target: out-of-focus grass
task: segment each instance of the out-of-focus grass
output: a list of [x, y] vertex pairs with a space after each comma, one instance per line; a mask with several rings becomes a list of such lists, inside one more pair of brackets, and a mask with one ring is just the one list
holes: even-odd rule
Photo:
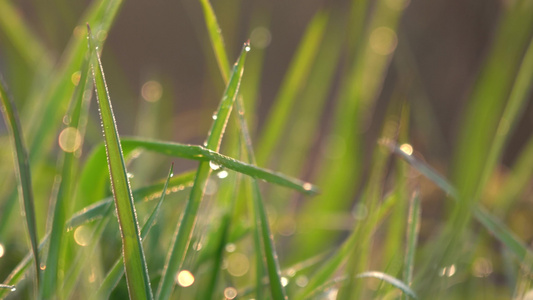
[[[439, 127], [424, 100], [411, 101], [411, 95], [423, 93], [423, 80], [412, 79], [418, 68], [398, 25], [410, 2], [401, 0], [357, 1], [325, 6], [312, 14], [283, 73], [278, 74], [281, 84], [267, 113], [259, 111], [268, 54], [269, 26], [275, 26], [275, 7], [265, 4], [251, 6], [253, 19], [239, 18], [245, 10], [245, 1], [231, 1], [231, 10], [203, 0], [187, 6], [205, 17], [196, 24], [201, 40], [210, 41], [213, 51], [203, 48], [211, 75], [218, 69], [228, 89], [221, 91], [219, 77], [210, 85], [222, 98], [205, 145], [196, 146], [165, 140], [168, 132], [182, 130], [174, 124], [171, 100], [163, 74], [150, 75], [141, 90], [142, 103], [132, 138], [120, 139], [110, 107], [100, 62], [93, 61], [95, 81], [100, 102], [106, 147], [85, 136], [85, 123], [91, 136], [101, 121], [90, 113], [90, 77], [88, 56], [100, 54], [87, 48], [84, 25], [89, 21], [94, 31], [93, 47], [100, 51], [123, 1], [93, 1], [74, 28], [72, 37], [62, 55], [48, 50], [49, 44], [20, 13], [15, 3], [0, 0], [0, 30], [6, 41], [0, 44], [0, 59], [22, 64], [20, 68], [6, 68], [3, 75], [21, 97], [8, 103], [4, 84], [2, 90], [4, 117], [12, 130], [0, 138], [16, 140], [18, 165], [31, 168], [33, 177], [21, 171], [23, 183], [36, 182], [22, 191], [25, 199], [31, 189], [36, 199], [35, 219], [25, 203], [33, 251], [24, 248], [16, 203], [15, 174], [10, 151], [0, 152], [0, 170], [7, 177], [0, 191], [0, 273], [7, 277], [0, 287], [0, 298], [32, 298], [40, 278], [39, 298], [151, 298], [151, 286], [158, 287], [156, 298], [205, 299], [233, 298], [277, 299], [428, 298], [461, 299], [479, 297], [486, 299], [521, 298], [531, 290], [532, 253], [528, 243], [530, 223], [522, 215], [533, 172], [533, 140], [531, 136], [507, 174], [501, 173], [501, 158], [530, 98], [533, 79], [533, 4], [525, 0], [507, 3], [494, 27], [492, 41], [471, 89], [461, 123], [457, 127], [457, 143], [432, 145], [412, 150], [417, 130], [432, 134]], [[449, 147], [446, 152], [453, 153], [450, 170], [436, 170], [418, 155], [435, 147]], [[162, 174], [162, 163], [171, 156], [181, 174], [171, 177]], [[239, 41], [243, 32], [249, 33], [251, 42], [238, 58], [230, 56], [246, 39]], [[29, 143], [27, 160], [21, 146], [25, 137]], [[436, 186], [444, 192], [441, 197], [427, 192]], [[21, 110], [20, 124], [15, 123], [14, 106]], [[367, 128], [383, 129], [369, 139]], [[238, 60], [233, 73], [229, 62]], [[199, 165], [182, 164], [185, 158]], [[492, 183], [502, 176], [501, 185]]]

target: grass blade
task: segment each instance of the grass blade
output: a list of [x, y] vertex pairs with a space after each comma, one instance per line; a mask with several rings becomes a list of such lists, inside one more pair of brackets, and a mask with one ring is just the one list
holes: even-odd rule
[[265, 123], [266, 127], [263, 132], [257, 148], [257, 160], [260, 165], [266, 165], [268, 158], [274, 151], [282, 135], [286, 129], [288, 121], [291, 117], [291, 112], [297, 97], [296, 97], [307, 81], [311, 68], [319, 50], [325, 31], [329, 15], [321, 11], [316, 14], [308, 26], [305, 34], [301, 42], [284, 79], [283, 84]]
[[411, 286], [413, 275], [414, 265], [414, 261], [418, 237], [420, 228], [421, 212], [420, 204], [419, 191], [416, 189], [410, 202], [409, 211], [407, 234], [406, 252], [404, 264], [403, 277], [404, 282], [409, 286]]
[[[128, 287], [131, 299], [149, 299], [153, 298], [140, 235], [134, 204], [128, 179], [119, 137], [117, 130], [111, 103], [100, 59], [96, 49], [92, 57], [92, 66], [94, 82], [103, 129], [110, 175], [117, 214], [119, 222], [122, 239], [125, 270]], [[88, 33], [89, 47], [92, 48], [93, 42], [89, 25], [87, 25], [88, 29]]]
[[[262, 252], [266, 257], [267, 267], [271, 292], [273, 299], [287, 299], [285, 290], [281, 282], [281, 274], [278, 260], [268, 220], [257, 181], [253, 179], [252, 186], [253, 209], [255, 217], [255, 235], [254, 240], [257, 248], [262, 244], [263, 249], [257, 249], [257, 255], [262, 256]], [[211, 42], [224, 80], [227, 81], [229, 66], [221, 64], [227, 56], [223, 43], [222, 35], [213, 11], [208, 1], [206, 0], [201, 2], [204, 6], [204, 10], [206, 21], [211, 38]], [[252, 165], [256, 164], [252, 145], [245, 118], [244, 106], [242, 98], [238, 97], [237, 102], [239, 125], [244, 142], [248, 159]], [[256, 297], [262, 298], [261, 286], [262, 272], [262, 257], [259, 257], [257, 265], [257, 293]], [[304, 184], [304, 189], [310, 190], [310, 184]], [[306, 60], [304, 56], [300, 56], [302, 65]], [[287, 92], [287, 99], [290, 100], [290, 93]], [[290, 103], [285, 101], [286, 106], [290, 107]], [[297, 82], [296, 72], [294, 78]], [[314, 40], [310, 36], [308, 40]]]
[[252, 164], [247, 164], [201, 146], [180, 144], [176, 143], [135, 139], [120, 139], [124, 149], [136, 148], [140, 148], [161, 153], [166, 155], [202, 161], [202, 162], [211, 161], [221, 166], [255, 178], [290, 188], [309, 195], [316, 195], [319, 191], [317, 187], [309, 183], [293, 178], [287, 176], [271, 170], [260, 168]]
[[35, 265], [35, 280], [37, 290], [39, 286], [39, 273], [40, 267], [38, 251], [38, 241], [36, 225], [35, 213], [30, 169], [27, 150], [25, 148], [20, 124], [16, 109], [12, 100], [8, 95], [2, 78], [0, 76], [0, 100], [2, 104], [2, 111], [6, 125], [10, 131], [10, 135], [14, 145], [14, 149], [16, 164], [15, 163], [19, 185], [19, 195], [21, 195], [26, 218], [26, 223], [32, 251], [33, 253]]
[[[50, 241], [46, 259], [46, 268], [43, 273], [43, 282], [40, 293], [41, 298], [48, 299], [52, 297], [56, 290], [58, 277], [58, 266], [60, 258], [60, 248], [63, 243], [63, 235], [65, 231], [65, 225], [67, 214], [70, 210], [70, 205], [69, 201], [73, 183], [71, 181], [71, 177], [74, 171], [74, 163], [77, 159], [75, 153], [81, 148], [84, 135], [84, 130], [85, 124], [81, 121], [88, 113], [88, 100], [84, 100], [84, 96], [89, 70], [89, 63], [92, 52], [90, 48], [85, 60], [82, 64], [80, 81], [74, 92], [71, 103], [71, 107], [65, 118], [71, 122], [66, 124], [64, 130], [74, 130], [73, 134], [67, 134], [66, 139], [70, 139], [65, 142], [68, 148], [62, 150], [58, 159], [58, 168], [61, 172], [56, 195], [54, 203], [53, 213], [50, 214], [48, 222], [51, 223]], [[74, 145], [74, 139], [79, 139], [79, 143], [76, 148], [70, 148], [69, 144]]]
[[[165, 266], [162, 278], [156, 294], [156, 299], [166, 299], [170, 298], [174, 284], [174, 277], [178, 270], [182, 268], [195, 224], [200, 203], [203, 197], [204, 191], [211, 169], [208, 162], [201, 162], [198, 168], [194, 184], [191, 191], [185, 210], [177, 227]], [[244, 68], [244, 62], [250, 45], [246, 42], [238, 60], [234, 67], [233, 72], [219, 106], [218, 110], [214, 115], [214, 121], [206, 142], [206, 146], [209, 150], [218, 151], [227, 122], [234, 102], [237, 95]]]
[[[479, 222], [519, 259], [528, 270], [533, 270], [533, 266], [530, 260], [533, 256], [533, 252], [513, 233], [500, 221], [489, 213], [480, 203], [470, 209], [477, 220]], [[454, 199], [458, 201], [460, 199], [457, 192], [454, 187], [449, 184], [447, 180], [423, 162], [404, 152], [398, 147], [390, 144], [386, 144], [394, 153], [398, 155], [421, 173]]]
[[[108, 299], [112, 291], [116, 286], [122, 277], [124, 273], [124, 266], [123, 261], [120, 257], [108, 273], [99, 288], [93, 299]], [[149, 232], [152, 226], [154, 225], [161, 206], [165, 197], [168, 186], [173, 173], [173, 163], [166, 180], [159, 200], [149, 217], [143, 226], [141, 230], [141, 239], [145, 239]]]

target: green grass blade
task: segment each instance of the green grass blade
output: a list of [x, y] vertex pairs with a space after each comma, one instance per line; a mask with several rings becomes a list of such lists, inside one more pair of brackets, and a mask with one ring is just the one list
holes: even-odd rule
[[[253, 207], [255, 218], [255, 233], [254, 240], [257, 248], [262, 245], [265, 249], [256, 249], [256, 255], [262, 256], [262, 252], [266, 257], [266, 260], [270, 286], [273, 299], [287, 299], [285, 290], [281, 282], [281, 274], [276, 252], [266, 213], [257, 181], [253, 179], [252, 186], [252, 191]], [[227, 81], [229, 66], [221, 64], [227, 56], [223, 43], [222, 34], [213, 11], [208, 1], [202, 1], [204, 8], [204, 15], [210, 33], [212, 45], [224, 80]], [[246, 148], [248, 159], [252, 165], [256, 164], [252, 145], [245, 118], [244, 106], [242, 98], [238, 97], [236, 106], [238, 110], [239, 125]], [[259, 257], [257, 265], [257, 293], [256, 297], [262, 298], [261, 286], [260, 282], [262, 278], [262, 257]], [[304, 55], [300, 55], [301, 61], [295, 65], [301, 67], [307, 60]], [[298, 83], [297, 72], [293, 74], [294, 83]], [[304, 189], [310, 190], [310, 184], [305, 184]], [[287, 99], [291, 98], [289, 92], [287, 92]], [[303, 40], [313, 40], [311, 37]], [[311, 42], [309, 41], [307, 46], [311, 46]], [[290, 104], [285, 102], [290, 109]]]
[[40, 266], [38, 252], [38, 239], [36, 225], [35, 213], [30, 169], [27, 151], [24, 144], [20, 123], [13, 100], [8, 96], [6, 87], [0, 75], [0, 100], [2, 104], [1, 108], [6, 124], [10, 131], [10, 135], [14, 145], [14, 153], [15, 153], [17, 177], [19, 182], [19, 194], [22, 198], [26, 219], [26, 223], [31, 246], [34, 257], [35, 267], [35, 277], [36, 289], [39, 285], [39, 274]]
[[404, 293], [409, 296], [415, 299], [417, 299], [416, 293], [405, 283], [398, 279], [385, 273], [377, 271], [367, 271], [369, 272], [364, 272], [357, 275], [356, 274], [356, 278], [376, 278], [384, 281], [390, 284], [399, 289]]
[[421, 212], [420, 200], [419, 196], [419, 192], [417, 189], [414, 193], [409, 206], [409, 211], [407, 233], [406, 251], [403, 270], [403, 281], [409, 286], [411, 286], [413, 275], [415, 254], [416, 250], [418, 237], [420, 228]]
[[214, 50], [216, 59], [222, 76], [225, 83], [227, 84], [231, 72], [229, 60], [227, 55], [223, 37], [215, 14], [209, 0], [200, 0], [203, 9], [205, 21], [210, 38], [211, 44]]
[[519, 120], [519, 116], [523, 112], [533, 86], [531, 83], [533, 82], [533, 39], [532, 39], [527, 50], [510, 93], [509, 98], [499, 123], [487, 157], [478, 190], [477, 195], [481, 194], [493, 171], [497, 163], [500, 158], [505, 145]]
[[[500, 221], [489, 213], [481, 204], [476, 204], [478, 205], [471, 208], [471, 209], [474, 216], [478, 221], [521, 261], [525, 267], [531, 270], [533, 266], [530, 260], [533, 256], [533, 252], [513, 233]], [[404, 152], [398, 147], [394, 145], [388, 144], [387, 146], [396, 154], [398, 155], [416, 169], [423, 175], [434, 183], [441, 189], [456, 200], [460, 199], [456, 190], [447, 180], [423, 162], [414, 157]]]
[[[109, 169], [116, 209], [118, 217], [122, 239], [125, 270], [128, 287], [131, 299], [151, 299], [153, 298], [138, 225], [134, 204], [128, 179], [124, 160], [111, 103], [100, 59], [96, 49], [92, 58], [93, 76], [105, 141]], [[89, 47], [92, 48], [94, 43], [88, 26], [89, 34]]]
[[[108, 299], [112, 291], [116, 286], [118, 284], [124, 273], [124, 266], [123, 261], [120, 257], [116, 262], [113, 267], [108, 273], [101, 284], [97, 292], [93, 298], [96, 299]], [[168, 186], [173, 173], [173, 163], [166, 180], [159, 200], [149, 217], [143, 226], [141, 230], [141, 238], [145, 239], [149, 232], [152, 226], [154, 225], [161, 206], [165, 197]]]
[[[75, 154], [82, 146], [83, 135], [85, 125], [79, 120], [86, 119], [88, 112], [88, 103], [84, 103], [84, 96], [89, 70], [89, 64], [92, 51], [89, 51], [83, 64], [79, 83], [75, 90], [72, 98], [71, 107], [65, 118], [71, 121], [65, 125], [65, 129], [74, 127], [75, 133], [67, 138], [74, 139], [79, 138], [80, 141], [77, 149], [61, 151], [58, 161], [58, 167], [61, 171], [59, 178], [58, 189], [54, 203], [53, 213], [48, 221], [51, 223], [50, 241], [46, 259], [46, 268], [43, 273], [43, 282], [40, 293], [41, 298], [48, 299], [52, 297], [55, 292], [57, 286], [58, 272], [58, 266], [60, 258], [60, 248], [63, 243], [63, 237], [65, 230], [65, 224], [70, 205], [69, 199], [73, 184], [71, 180], [74, 170], [74, 163], [77, 159]], [[72, 141], [67, 141], [67, 143], [75, 143]]]
[[274, 151], [282, 135], [286, 129], [288, 121], [291, 117], [291, 113], [298, 94], [307, 81], [311, 68], [319, 50], [322, 39], [324, 35], [328, 18], [328, 14], [320, 11], [315, 16], [307, 27], [306, 32], [301, 42], [284, 79], [283, 84], [265, 123], [265, 128], [259, 141], [257, 149], [257, 160], [260, 165], [266, 165], [269, 157]]
[[74, 72], [78, 71], [87, 50], [86, 45], [85, 35], [83, 34], [86, 23], [93, 24], [93, 30], [104, 33], [108, 32], [122, 4], [122, 0], [103, 1], [96, 1], [89, 7], [84, 15], [70, 40], [66, 50], [61, 59], [60, 64], [56, 71], [50, 75], [51, 82], [46, 84], [47, 90], [41, 91], [37, 94], [38, 99], [32, 99], [35, 103], [36, 111], [30, 118], [32, 122], [29, 132], [30, 147], [30, 161], [33, 161], [44, 153], [43, 148], [45, 142], [51, 139], [50, 137], [55, 131], [61, 123], [61, 119], [65, 114], [68, 105], [67, 101], [73, 93], [74, 87], [71, 81], [71, 77]]
[[[205, 187], [208, 178], [211, 172], [211, 168], [208, 162], [201, 162], [198, 168], [194, 184], [191, 191], [189, 199], [175, 233], [160, 283], [156, 296], [157, 299], [169, 299], [173, 290], [175, 273], [182, 268], [195, 224], [200, 203], [203, 197]], [[246, 43], [237, 62], [234, 67], [232, 74], [219, 106], [218, 111], [214, 115], [214, 121], [206, 142], [206, 146], [209, 150], [218, 151], [227, 122], [234, 102], [237, 95], [244, 68], [244, 63], [248, 49], [250, 44]]]
[[53, 60], [47, 53], [46, 49], [30, 29], [27, 25], [27, 21], [25, 21], [9, 1], [0, 1], [0, 26], [10, 40], [10, 41], [24, 58], [29, 65], [34, 66], [38, 66], [48, 71], [52, 66]]
[[[25, 274], [33, 260], [33, 254], [31, 250], [11, 272], [8, 277], [4, 280], [3, 284], [5, 285], [16, 286], [19, 282], [25, 278]], [[45, 235], [42, 240], [38, 247], [39, 252], [41, 252], [44, 246], [49, 240], [49, 235]], [[0, 289], [0, 299], [2, 299], [6, 296], [9, 291]]]
[[290, 188], [309, 195], [316, 195], [319, 191], [317, 187], [309, 183], [293, 178], [287, 176], [271, 170], [260, 168], [252, 164], [248, 164], [218, 153], [217, 152], [201, 146], [180, 144], [178, 143], [155, 141], [136, 139], [120, 139], [124, 149], [139, 148], [151, 151], [155, 151], [167, 155], [201, 161], [211, 161], [221, 166], [255, 178]]

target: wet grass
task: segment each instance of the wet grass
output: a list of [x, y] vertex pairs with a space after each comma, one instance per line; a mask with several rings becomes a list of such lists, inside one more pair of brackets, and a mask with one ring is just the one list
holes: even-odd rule
[[[397, 53], [399, 23], [406, 9], [402, 3], [355, 1], [343, 9], [336, 7], [317, 11], [307, 24], [274, 97], [273, 103], [257, 132], [258, 103], [266, 51], [260, 39], [235, 41], [235, 32], [226, 33], [218, 22], [217, 10], [208, 0], [199, 0], [195, 8], [204, 17], [201, 33], [210, 46], [204, 54], [226, 89], [219, 91], [218, 108], [209, 106], [205, 118], [213, 122], [203, 145], [190, 145], [153, 136], [171, 115], [161, 110], [173, 99], [161, 98], [162, 81], [148, 80], [155, 92], [147, 96], [135, 130], [140, 136], [121, 137], [113, 111], [113, 86], [107, 86], [101, 56], [109, 30], [121, 8], [122, 1], [93, 1], [73, 31], [71, 40], [59, 59], [47, 53], [45, 43], [10, 2], [0, 2], [0, 29], [7, 42], [1, 59], [19, 61], [26, 66], [16, 72], [5, 68], [0, 88], [3, 115], [7, 130], [0, 138], [11, 146], [0, 151], [0, 171], [7, 178], [0, 184], [0, 273], [5, 277], [0, 292], [2, 298], [183, 299], [419, 299], [522, 298], [531, 290], [532, 252], [527, 241], [529, 223], [513, 221], [524, 206], [533, 173], [533, 140], [531, 136], [506, 175], [500, 172], [502, 156], [530, 98], [533, 79], [533, 6], [524, 1], [509, 2], [494, 29], [494, 39], [470, 93], [456, 143], [448, 151], [453, 154], [449, 169], [435, 168], [436, 162], [421, 159], [424, 150], [413, 149], [414, 119], [426, 121], [425, 128], [438, 128], [425, 104], [415, 108], [409, 98], [415, 88], [401, 80], [394, 82], [384, 108], [377, 105], [393, 61], [398, 72], [412, 75], [417, 66]], [[272, 18], [269, 8], [253, 7], [254, 25], [265, 35]], [[28, 91], [10, 94], [8, 84], [27, 82]], [[382, 129], [371, 140], [364, 134], [370, 123]], [[101, 126], [102, 131], [97, 140], [86, 139], [87, 132]], [[160, 162], [177, 159], [167, 175], [158, 175], [169, 168]], [[436, 205], [443, 209], [435, 217], [424, 213]], [[180, 166], [185, 159], [198, 164], [192, 168]], [[231, 57], [231, 50], [242, 46], [239, 56]], [[99, 109], [99, 117], [91, 115], [91, 105]], [[236, 11], [218, 17], [235, 18]], [[499, 186], [491, 183], [502, 177]], [[427, 192], [438, 187], [442, 192]]]

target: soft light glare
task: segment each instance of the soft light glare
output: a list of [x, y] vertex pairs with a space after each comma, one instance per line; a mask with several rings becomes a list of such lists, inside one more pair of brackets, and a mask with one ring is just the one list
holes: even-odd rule
[[142, 87], [141, 92], [143, 99], [149, 102], [155, 102], [159, 101], [162, 95], [163, 91], [162, 86], [159, 82], [151, 80], [152, 81], [147, 81]]
[[409, 144], [403, 144], [400, 146], [400, 150], [406, 154], [409, 155], [409, 156], [413, 154], [413, 147]]
[[228, 256], [227, 261], [228, 264], [227, 269], [229, 273], [233, 276], [237, 277], [244, 276], [249, 270], [249, 262], [248, 257], [243, 254], [239, 253], [232, 253], [232, 254]]
[[183, 270], [178, 273], [176, 277], [176, 280], [179, 285], [183, 287], [188, 287], [192, 285], [194, 283], [195, 279], [193, 275], [190, 271], [187, 270]]
[[263, 27], [257, 27], [251, 32], [250, 39], [251, 44], [256, 48], [261, 49], [263, 49], [270, 45], [271, 41], [271, 34], [269, 30], [267, 28]]
[[77, 71], [72, 74], [71, 79], [72, 83], [76, 86], [78, 85], [81, 77], [81, 72], [79, 71]]
[[391, 29], [387, 27], [379, 27], [374, 30], [371, 34], [370, 39], [370, 46], [373, 51], [378, 54], [383, 55], [388, 55], [392, 53], [396, 49], [397, 43], [397, 37], [395, 32]]
[[81, 246], [87, 246], [89, 242], [89, 239], [90, 233], [88, 228], [84, 226], [80, 226], [75, 230], [74, 235], [74, 239], [77, 244]]
[[233, 287], [229, 287], [224, 290], [224, 294], [225, 298], [230, 300], [235, 298], [237, 295], [237, 290]]
[[60, 147], [63, 151], [71, 153], [74, 152], [80, 148], [82, 140], [80, 132], [77, 129], [73, 127], [67, 127], [61, 131], [58, 141]]

